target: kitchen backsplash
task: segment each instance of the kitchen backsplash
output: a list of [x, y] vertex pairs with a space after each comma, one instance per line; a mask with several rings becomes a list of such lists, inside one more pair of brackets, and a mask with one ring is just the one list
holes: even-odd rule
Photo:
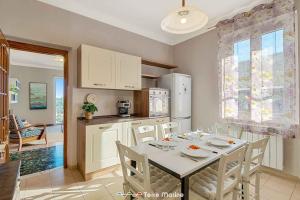
[[110, 90], [88, 89], [80, 89], [76, 89], [72, 91], [77, 94], [75, 95], [78, 97], [74, 103], [77, 109], [76, 110], [76, 116], [78, 117], [83, 116], [83, 111], [82, 113], [81, 107], [86, 98], [87, 95], [91, 93], [95, 94], [97, 98], [96, 99], [96, 104], [98, 108], [98, 112], [97, 112], [93, 115], [97, 116], [110, 115], [116, 115], [118, 114], [118, 110], [116, 105], [118, 100], [128, 100], [132, 103], [132, 107], [130, 109], [130, 113], [133, 113], [133, 91]]

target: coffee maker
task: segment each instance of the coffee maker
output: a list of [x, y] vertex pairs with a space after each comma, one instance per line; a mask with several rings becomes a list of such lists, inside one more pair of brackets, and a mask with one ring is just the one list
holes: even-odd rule
[[131, 108], [131, 102], [130, 104], [129, 100], [119, 100], [117, 104], [118, 109], [119, 113], [119, 116], [122, 117], [130, 117], [129, 110], [130, 106]]

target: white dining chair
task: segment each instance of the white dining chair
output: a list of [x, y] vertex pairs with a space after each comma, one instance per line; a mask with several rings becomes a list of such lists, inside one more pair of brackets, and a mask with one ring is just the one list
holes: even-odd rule
[[243, 132], [243, 128], [240, 126], [234, 124], [224, 123], [216, 123], [215, 126], [215, 130], [218, 136], [219, 135], [225, 135], [236, 138], [241, 139], [242, 137]]
[[[250, 142], [247, 148], [245, 156], [245, 160], [243, 166], [242, 174], [243, 196], [245, 200], [249, 200], [251, 195], [250, 192], [250, 185], [254, 186], [255, 192], [254, 196], [255, 200], [259, 200], [260, 198], [260, 174], [261, 174], [260, 170], [262, 163], [266, 147], [269, 140], [269, 136], [251, 143]], [[250, 181], [250, 177], [255, 174], [255, 184], [253, 185]]]
[[137, 145], [144, 142], [155, 140], [159, 139], [158, 138], [155, 126], [150, 125], [146, 125], [144, 126], [140, 126], [136, 128], [133, 129], [133, 136], [135, 145]]
[[[158, 199], [162, 199], [162, 193], [164, 192], [171, 193], [179, 190], [180, 183], [178, 179], [167, 173], [149, 164], [148, 160], [147, 155], [139, 154], [132, 150], [128, 147], [120, 143], [120, 141], [116, 141], [116, 143], [119, 153], [122, 169], [124, 181], [123, 185], [124, 193], [126, 194], [131, 193], [135, 194], [139, 192], [142, 196], [138, 197], [147, 200]], [[145, 192], [149, 194], [154, 194], [156, 193], [160, 195], [160, 198], [152, 198], [147, 196], [143, 196]], [[136, 161], [136, 168], [132, 167], [126, 160]], [[129, 199], [129, 196], [125, 199]]]
[[165, 123], [160, 125], [162, 133], [162, 137], [165, 137], [163, 138], [171, 136], [173, 134], [177, 135], [178, 133], [179, 126], [177, 122], [167, 122], [169, 123]]
[[[206, 168], [200, 172], [192, 176], [190, 180], [190, 189], [195, 193], [199, 195], [202, 199], [215, 200], [223, 200], [226, 194], [233, 193], [233, 197], [232, 199], [236, 200], [238, 196], [238, 186], [240, 182], [241, 176], [242, 162], [244, 158], [246, 147], [241, 147], [241, 148], [230, 153], [222, 155], [221, 159], [220, 159], [218, 168], [217, 170], [210, 167]], [[229, 170], [226, 170], [228, 165], [232, 163], [238, 163]]]

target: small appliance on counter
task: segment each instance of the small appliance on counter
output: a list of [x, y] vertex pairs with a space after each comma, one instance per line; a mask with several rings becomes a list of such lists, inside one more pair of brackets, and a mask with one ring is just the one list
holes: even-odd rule
[[146, 88], [139, 91], [134, 91], [134, 110], [136, 115], [140, 117], [165, 117], [169, 116], [169, 91], [168, 89], [158, 88]]
[[118, 109], [119, 113], [119, 116], [122, 117], [130, 117], [129, 110], [130, 106], [131, 108], [131, 102], [130, 104], [129, 100], [119, 100], [117, 104]]

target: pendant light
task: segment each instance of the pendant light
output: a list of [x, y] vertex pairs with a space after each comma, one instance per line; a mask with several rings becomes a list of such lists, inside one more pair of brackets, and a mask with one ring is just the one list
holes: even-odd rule
[[185, 0], [182, 0], [182, 7], [175, 10], [168, 15], [162, 20], [161, 25], [162, 30], [163, 30], [170, 33], [177, 34], [183, 34], [190, 33], [196, 31], [200, 29], [206, 25], [208, 21], [208, 16], [197, 8], [193, 6], [186, 6], [185, 4]]

